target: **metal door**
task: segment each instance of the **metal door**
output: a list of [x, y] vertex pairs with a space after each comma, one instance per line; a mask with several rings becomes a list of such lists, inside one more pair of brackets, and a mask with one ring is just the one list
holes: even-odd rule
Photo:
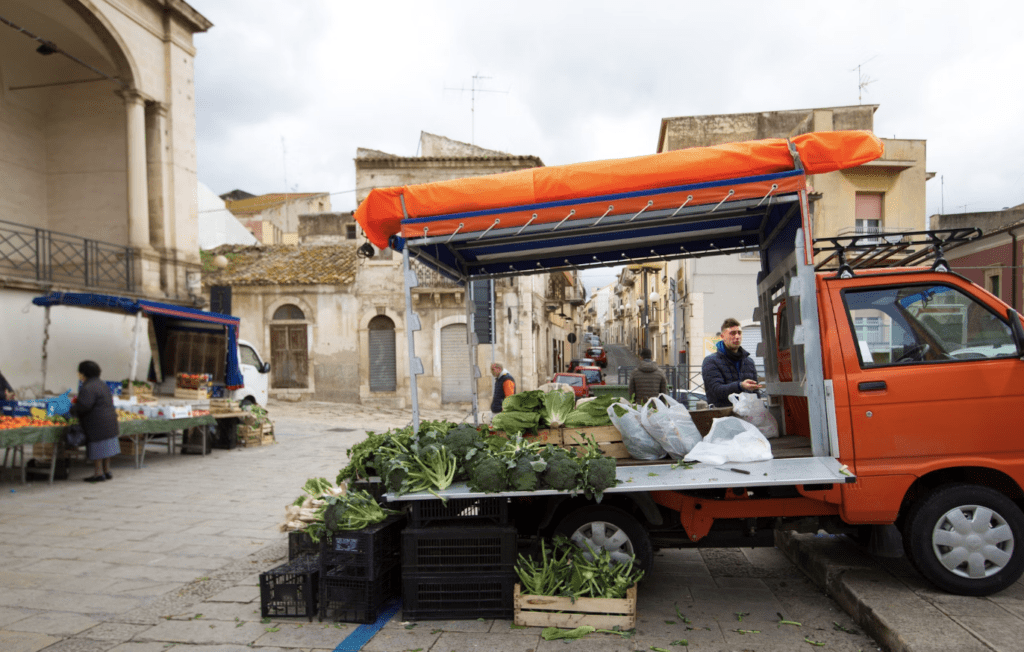
[[397, 388], [395, 327], [393, 321], [385, 316], [378, 315], [371, 320], [368, 326], [369, 343], [370, 387], [370, 392], [395, 392]]
[[274, 325], [270, 326], [271, 342], [271, 360], [272, 386], [276, 388], [308, 388], [308, 363], [307, 326], [303, 324], [290, 324], [288, 325]]
[[470, 375], [469, 352], [467, 342], [467, 332], [465, 324], [452, 324], [441, 329], [441, 363], [442, 385], [442, 402], [468, 402], [472, 400], [472, 392]]

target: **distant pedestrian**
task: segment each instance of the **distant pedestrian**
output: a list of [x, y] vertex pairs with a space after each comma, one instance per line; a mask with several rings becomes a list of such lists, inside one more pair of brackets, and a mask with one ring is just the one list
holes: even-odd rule
[[13, 388], [3, 375], [4, 374], [0, 373], [0, 400], [16, 400], [16, 395]]
[[742, 337], [742, 329], [739, 322], [733, 318], [727, 318], [722, 325], [721, 334], [722, 339], [716, 344], [716, 352], [704, 358], [701, 371], [706, 395], [710, 404], [714, 407], [730, 407], [729, 394], [747, 392], [756, 392], [763, 386], [759, 384], [755, 364], [749, 353], [741, 347]]
[[491, 407], [492, 414], [499, 414], [502, 410], [502, 403], [505, 398], [514, 394], [516, 390], [514, 377], [505, 369], [501, 363], [496, 362], [491, 364], [491, 373], [495, 378], [494, 389]]
[[667, 381], [666, 377], [659, 367], [652, 361], [652, 351], [648, 348], [643, 348], [640, 354], [641, 362], [631, 375], [628, 381], [628, 394], [634, 397], [635, 404], [642, 405], [652, 398], [667, 392]]
[[82, 361], [78, 367], [79, 378], [82, 382], [76, 401], [71, 408], [70, 414], [78, 418], [86, 437], [87, 458], [94, 463], [94, 475], [83, 480], [93, 483], [112, 479], [109, 459], [120, 452], [118, 439], [119, 429], [116, 412], [110, 390], [106, 383], [100, 379], [101, 370], [97, 363], [90, 361]]

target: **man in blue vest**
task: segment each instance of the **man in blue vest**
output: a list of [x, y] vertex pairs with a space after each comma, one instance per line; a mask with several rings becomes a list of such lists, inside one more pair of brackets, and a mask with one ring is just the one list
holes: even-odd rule
[[742, 337], [742, 329], [739, 322], [731, 317], [723, 322], [721, 333], [722, 339], [716, 345], [716, 352], [706, 357], [702, 364], [702, 376], [708, 401], [713, 407], [732, 407], [728, 396], [734, 393], [751, 392], [755, 393], [764, 386], [759, 383], [754, 362], [749, 353], [741, 347]]
[[495, 378], [494, 389], [491, 407], [492, 414], [496, 414], [502, 412], [502, 403], [505, 398], [515, 393], [515, 380], [509, 372], [505, 369], [501, 363], [496, 362], [491, 364], [491, 373]]

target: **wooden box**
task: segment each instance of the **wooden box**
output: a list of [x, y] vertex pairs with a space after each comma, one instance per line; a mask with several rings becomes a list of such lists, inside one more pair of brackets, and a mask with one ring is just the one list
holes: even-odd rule
[[179, 399], [195, 401], [197, 400], [204, 401], [209, 399], [209, 390], [205, 388], [201, 389], [188, 389], [179, 387], [175, 387], [174, 398]]
[[220, 398], [211, 398], [209, 404], [211, 413], [215, 413], [238, 412], [240, 409], [238, 401]]
[[631, 457], [622, 440], [622, 435], [614, 425], [607, 426], [589, 427], [585, 429], [579, 428], [564, 428], [562, 432], [563, 447], [570, 448], [579, 448], [580, 441], [588, 441], [592, 436], [606, 456], [618, 459], [623, 459]]
[[569, 597], [553, 596], [535, 596], [521, 593], [521, 586], [517, 583], [514, 588], [514, 623], [521, 626], [554, 627], [571, 629], [584, 625], [589, 625], [599, 629], [611, 629], [617, 626], [622, 630], [635, 628], [636, 618], [637, 588], [635, 584], [628, 589], [626, 597], [622, 599], [578, 598], [573, 602]]
[[137, 440], [130, 438], [121, 438], [119, 441], [121, 454], [126, 455], [135, 455], [138, 453], [140, 444]]
[[696, 410], [690, 411], [690, 415], [702, 437], [707, 435], [712, 425], [714, 419], [732, 415], [732, 406], [725, 408], [713, 408], [702, 410]]

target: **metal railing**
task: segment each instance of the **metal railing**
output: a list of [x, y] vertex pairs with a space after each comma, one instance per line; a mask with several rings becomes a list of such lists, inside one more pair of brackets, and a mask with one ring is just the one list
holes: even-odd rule
[[68, 285], [134, 291], [135, 287], [134, 268], [134, 252], [132, 248], [0, 220], [0, 274]]
[[[669, 365], [661, 365], [660, 368], [666, 376], [668, 385], [671, 390], [683, 390], [703, 392], [703, 381], [699, 368], [695, 371], [684, 365], [673, 366]], [[617, 383], [623, 385], [627, 384], [630, 375], [637, 366], [618, 366], [617, 371]]]

